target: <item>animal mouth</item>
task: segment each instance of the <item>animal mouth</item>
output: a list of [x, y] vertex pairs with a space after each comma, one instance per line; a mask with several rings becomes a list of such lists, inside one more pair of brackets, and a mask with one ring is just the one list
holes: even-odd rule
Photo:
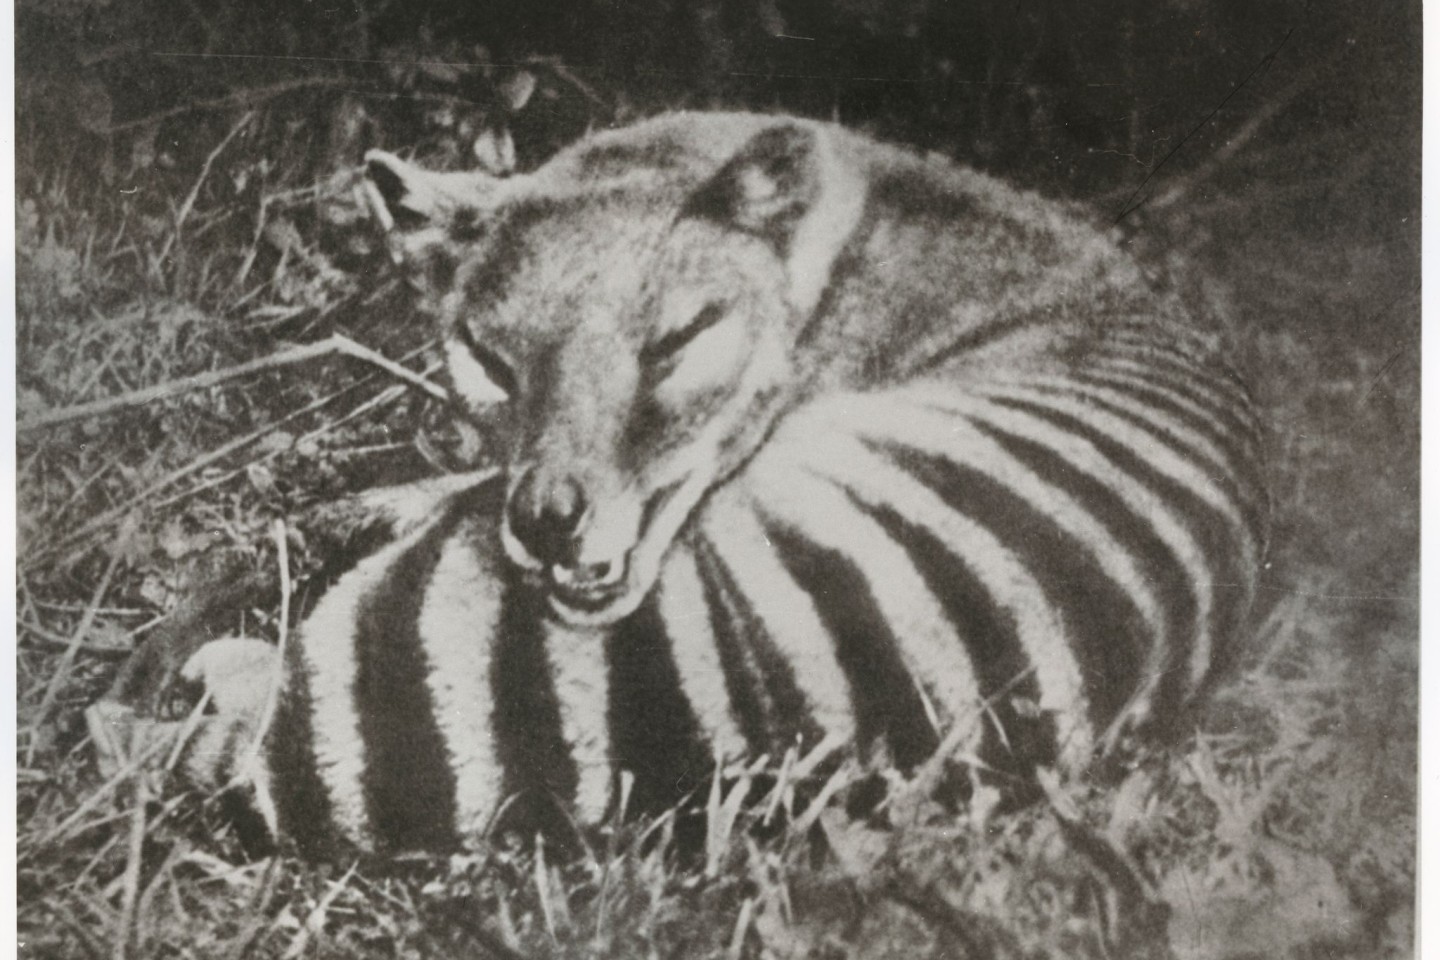
[[564, 621], [579, 625], [603, 625], [615, 622], [633, 612], [650, 592], [658, 574], [659, 562], [677, 532], [675, 523], [657, 523], [688, 482], [682, 479], [663, 486], [653, 493], [642, 510], [638, 533], [634, 545], [615, 562], [578, 568], [554, 564], [543, 572], [544, 586], [554, 612]]
[[618, 564], [618, 570], [612, 572], [609, 564], [597, 565], [600, 569], [594, 567], [577, 570], [557, 564], [551, 565], [545, 574], [545, 586], [550, 595], [566, 606], [592, 614], [603, 610], [625, 591], [628, 553]]

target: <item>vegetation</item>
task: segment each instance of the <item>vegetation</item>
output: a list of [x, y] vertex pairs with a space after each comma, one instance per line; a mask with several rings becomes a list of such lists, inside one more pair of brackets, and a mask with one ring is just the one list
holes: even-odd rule
[[[279, 2], [20, 0], [18, 24], [17, 268], [19, 929], [25, 955], [56, 957], [997, 957], [1408, 957], [1413, 921], [1418, 564], [1419, 5], [1171, 0], [1090, 5], [786, 0], [507, 4], [365, 1], [341, 7]], [[247, 851], [217, 799], [178, 794], [150, 778], [101, 775], [80, 719], [123, 655], [175, 606], [191, 556], [216, 548], [275, 565], [274, 520], [340, 492], [484, 462], [484, 442], [459, 432], [430, 393], [344, 350], [285, 364], [276, 354], [341, 335], [424, 376], [438, 368], [430, 340], [354, 191], [357, 159], [367, 146], [412, 147], [432, 165], [530, 168], [585, 129], [673, 107], [723, 105], [832, 117], [981, 166], [1092, 208], [1155, 273], [1224, 321], [1271, 425], [1277, 526], [1246, 661], [1189, 740], [1109, 779], [1055, 785], [1050, 801], [1016, 812], [975, 804], [963, 815], [901, 790], [878, 826], [778, 789], [774, 802], [744, 807], [713, 794], [705, 841], [687, 850], [685, 816], [621, 822], [570, 855], [503, 837], [478, 856], [324, 868]], [[1075, 823], [1135, 864], [1148, 903], [1169, 906], [1139, 942], [1117, 920], [1137, 899], [1071, 836]], [[273, 636], [279, 608], [244, 611], [246, 632]], [[289, 531], [297, 595], [307, 590], [305, 542]], [[259, 360], [246, 376], [189, 379]]]

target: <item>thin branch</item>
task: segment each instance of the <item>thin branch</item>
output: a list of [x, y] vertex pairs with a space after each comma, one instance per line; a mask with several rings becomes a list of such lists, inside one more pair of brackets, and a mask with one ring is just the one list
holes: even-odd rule
[[[94, 624], [98, 610], [107, 592], [123, 552], [119, 549], [115, 549], [83, 615], [69, 643], [48, 683], [32, 724], [33, 728], [37, 730], [43, 726], [69, 673], [86, 636]], [[33, 750], [34, 740], [32, 736], [31, 742]]]
[[[63, 537], [54, 545], [40, 551], [37, 562], [56, 552], [69, 548], [113, 523], [139, 504], [151, 499], [176, 482], [207, 467], [279, 428], [292, 420], [319, 409], [368, 382], [368, 376], [286, 415], [279, 420], [224, 445], [166, 476], [129, 499]], [[387, 389], [338, 419], [302, 436], [302, 441], [315, 438], [381, 405], [392, 402], [400, 396], [403, 388], [396, 386]], [[163, 501], [158, 505], [167, 505], [225, 481], [238, 472], [234, 470], [231, 474], [193, 487]], [[407, 358], [422, 351], [418, 349], [407, 354]], [[438, 369], [438, 363], [426, 370]], [[256, 462], [263, 462], [268, 456]]]
[[160, 123], [168, 119], [199, 111], [224, 109], [244, 104], [256, 104], [288, 93], [306, 89], [352, 85], [358, 81], [351, 78], [333, 77], [307, 77], [263, 87], [244, 89], [223, 97], [191, 102], [153, 114], [111, 125], [105, 133], [112, 135], [127, 130]]
[[1146, 187], [1195, 135], [1215, 118], [1235, 96], [1248, 87], [1250, 81], [1260, 74], [1273, 63], [1288, 42], [1295, 28], [1291, 28], [1274, 48], [1266, 54], [1242, 80], [1154, 166], [1131, 192], [1113, 222], [1117, 224], [1145, 203], [1145, 198], [1141, 196]]
[[163, 264], [178, 241], [184, 224], [192, 210], [202, 187], [209, 174], [216, 159], [236, 136], [253, 120], [256, 114], [254, 110], [247, 110], [231, 128], [217, 146], [208, 154], [192, 187], [182, 204], [176, 216], [174, 227], [156, 259]]
[[449, 401], [449, 394], [444, 388], [375, 351], [341, 335], [334, 335], [327, 339], [333, 342], [337, 351], [377, 366], [394, 376], [422, 390], [438, 401], [445, 402]]
[[[16, 616], [16, 626], [34, 638], [27, 646], [32, 644], [60, 651], [68, 651], [74, 643], [74, 638], [54, 633]], [[78, 648], [79, 652], [107, 658], [124, 658], [134, 651], [128, 647], [99, 645], [91, 643], [81, 643]]]
[[201, 470], [271, 433], [293, 420], [322, 408], [360, 384], [353, 384], [318, 399], [252, 432], [220, 446], [160, 479], [121, 504], [94, 518], [74, 531], [61, 536], [52, 546], [40, 550], [36, 562], [60, 551], [68, 549], [120, 519], [141, 503], [147, 501], [183, 478]]
[[448, 393], [440, 386], [377, 352], [337, 333], [320, 341], [294, 347], [244, 363], [136, 390], [116, 396], [63, 408], [35, 416], [16, 425], [19, 433], [54, 426], [207, 388], [238, 377], [338, 353], [368, 362], [413, 385], [440, 401], [448, 400]]
[[146, 809], [149, 800], [146, 777], [137, 775], [132, 782], [132, 808], [126, 866], [123, 876], [123, 895], [120, 914], [113, 942], [112, 960], [126, 960], [135, 931], [136, 907], [139, 892], [147, 823]]
[[[337, 418], [325, 421], [318, 427], [302, 435], [296, 442], [297, 447], [338, 429], [345, 424], [378, 408], [398, 400], [404, 394], [404, 387], [392, 386]], [[229, 471], [209, 478], [197, 484], [154, 503], [153, 508], [158, 510], [228, 482], [254, 466], [268, 462], [280, 454], [280, 450], [272, 450]], [[394, 444], [393, 448], [401, 448], [409, 444]]]
[[1285, 109], [1303, 92], [1313, 84], [1316, 77], [1311, 73], [1298, 79], [1270, 98], [1245, 121], [1209, 159], [1175, 180], [1161, 193], [1148, 202], [1152, 210], [1164, 209], [1182, 200], [1198, 186], [1216, 175], [1221, 167], [1248, 145], [1266, 124]]
[[140, 753], [131, 757], [100, 786], [90, 792], [70, 814], [58, 825], [49, 829], [37, 839], [28, 843], [21, 856], [31, 856], [60, 840], [69, 838], [90, 814], [130, 777], [139, 775], [145, 765], [173, 746], [172, 738], [160, 736], [148, 742]]

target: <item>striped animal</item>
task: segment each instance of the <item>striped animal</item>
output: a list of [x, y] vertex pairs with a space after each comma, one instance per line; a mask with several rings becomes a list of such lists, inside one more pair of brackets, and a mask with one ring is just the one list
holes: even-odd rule
[[[499, 473], [444, 478], [378, 496], [389, 541], [337, 580], [287, 645], [283, 669], [236, 640], [166, 654], [213, 690], [221, 708], [197, 750], [222, 780], [240, 773], [274, 826], [309, 854], [447, 848], [479, 838], [512, 798], [550, 797], [581, 825], [606, 817], [620, 770], [634, 774], [639, 804], [669, 804], [706, 785], [715, 764], [798, 748], [911, 771], [939, 747], [983, 770], [1024, 775], [1040, 765], [1078, 771], [1125, 736], [1171, 726], [1230, 660], [1263, 551], [1267, 504], [1255, 411], [1212, 336], [1174, 300], [1153, 291], [1121, 250], [1063, 207], [943, 161], [919, 157], [827, 124], [753, 115], [676, 114], [584, 139], [532, 174], [503, 179], [425, 172], [383, 152], [368, 157], [371, 188], [443, 337], [458, 408], [501, 438]], [[109, 705], [136, 700], [133, 668]]]

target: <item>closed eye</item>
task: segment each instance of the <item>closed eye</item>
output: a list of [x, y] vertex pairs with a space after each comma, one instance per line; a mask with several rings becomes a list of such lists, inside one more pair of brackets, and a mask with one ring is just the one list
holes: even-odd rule
[[701, 333], [712, 327], [727, 315], [726, 306], [720, 302], [711, 302], [698, 311], [692, 319], [684, 326], [666, 333], [641, 349], [640, 359], [642, 364], [647, 366], [665, 361], [672, 358]]
[[467, 323], [459, 323], [456, 334], [488, 378], [509, 397], [514, 398], [518, 389], [518, 380], [511, 364], [495, 350], [482, 342], [474, 334]]

